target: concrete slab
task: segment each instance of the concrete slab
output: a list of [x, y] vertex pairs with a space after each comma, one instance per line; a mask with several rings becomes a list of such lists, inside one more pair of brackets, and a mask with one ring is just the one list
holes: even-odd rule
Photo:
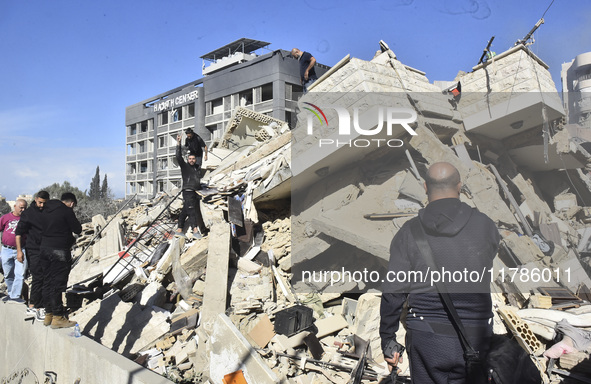
[[217, 317], [213, 325], [212, 333], [209, 341], [211, 345], [210, 360], [210, 379], [215, 384], [222, 384], [223, 376], [241, 369], [247, 382], [261, 384], [273, 384], [279, 382], [277, 377], [261, 358], [258, 354], [225, 314], [220, 313]]
[[203, 304], [201, 312], [202, 319], [200, 324], [210, 333], [218, 314], [225, 312], [226, 308], [230, 242], [231, 233], [228, 223], [217, 223], [213, 225], [209, 234], [209, 252], [207, 262], [206, 286], [204, 291]]
[[63, 329], [53, 330], [37, 322], [33, 324], [23, 321], [25, 306], [18, 304], [0, 305], [0, 323], [5, 324], [10, 324], [10, 327], [3, 327], [0, 331], [0, 343], [3, 347], [0, 353], [0, 377], [5, 377], [17, 371], [27, 368], [39, 379], [43, 378], [45, 371], [55, 371], [59, 383], [72, 383], [78, 380], [82, 383], [115, 383], [138, 384], [168, 384], [173, 382], [129, 360], [84, 336], [78, 338], [70, 337], [71, 329]]

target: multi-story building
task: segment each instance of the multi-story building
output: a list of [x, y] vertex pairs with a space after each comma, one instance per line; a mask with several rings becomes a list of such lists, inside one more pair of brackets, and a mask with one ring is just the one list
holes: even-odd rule
[[575, 59], [568, 63], [563, 63], [561, 73], [563, 100], [565, 110], [568, 124], [577, 124], [584, 128], [591, 128], [591, 52], [587, 52], [576, 56]]
[[[192, 128], [209, 144], [221, 137], [235, 107], [240, 106], [289, 122], [291, 127], [295, 126], [297, 100], [302, 92], [299, 76], [299, 62], [284, 50], [274, 50], [257, 56], [256, 51], [265, 49], [270, 43], [243, 38], [202, 56], [203, 61], [202, 78], [160, 94], [126, 108], [126, 196], [137, 193], [139, 198], [149, 198], [160, 192], [181, 186], [180, 171], [175, 159], [176, 136], [187, 128]], [[315, 68], [319, 77], [330, 68], [318, 63]]]

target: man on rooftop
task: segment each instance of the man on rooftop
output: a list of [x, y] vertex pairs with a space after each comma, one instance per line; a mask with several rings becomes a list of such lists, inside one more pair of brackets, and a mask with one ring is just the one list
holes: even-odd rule
[[300, 68], [300, 78], [303, 89], [304, 94], [307, 93], [309, 87], [317, 80], [317, 76], [314, 67], [316, 60], [311, 54], [307, 52], [302, 52], [299, 48], [294, 48], [290, 51], [292, 56], [298, 59]]

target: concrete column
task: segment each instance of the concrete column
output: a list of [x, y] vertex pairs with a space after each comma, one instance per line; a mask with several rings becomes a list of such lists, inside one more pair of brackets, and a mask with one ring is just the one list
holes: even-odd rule
[[206, 141], [211, 140], [211, 133], [205, 127], [205, 117], [206, 113], [205, 106], [205, 92], [204, 87], [197, 87], [198, 97], [196, 102], [196, 106], [195, 127], [197, 134], [202, 137]]
[[285, 113], [286, 100], [285, 102], [286, 85], [283, 80], [275, 80], [273, 83], [273, 117], [284, 121], [286, 120]]

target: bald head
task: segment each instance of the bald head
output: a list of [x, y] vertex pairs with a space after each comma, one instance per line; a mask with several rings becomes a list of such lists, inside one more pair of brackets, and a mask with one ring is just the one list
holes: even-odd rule
[[461, 187], [461, 181], [459, 172], [452, 164], [445, 162], [440, 162], [432, 165], [428, 170], [425, 179], [425, 187], [428, 197], [429, 202], [440, 199], [447, 198], [459, 198]]
[[293, 48], [291, 51], [291, 55], [296, 58], [299, 58], [301, 56], [302, 52], [302, 51], [297, 48]]

